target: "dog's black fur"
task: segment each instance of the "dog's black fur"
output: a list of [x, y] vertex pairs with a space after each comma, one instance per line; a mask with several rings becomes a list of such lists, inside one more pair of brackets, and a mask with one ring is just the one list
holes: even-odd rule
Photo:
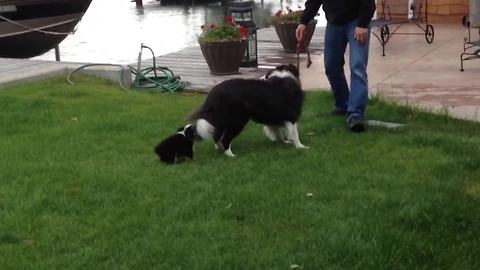
[[191, 125], [187, 125], [186, 127], [179, 128], [176, 133], [166, 138], [159, 143], [154, 149], [161, 161], [168, 164], [172, 164], [178, 162], [184, 161], [188, 158], [193, 160], [193, 145], [195, 138], [195, 127]]
[[283, 126], [286, 121], [293, 123], [297, 122], [301, 114], [304, 98], [304, 94], [301, 88], [298, 69], [293, 65], [283, 65], [277, 67], [266, 74], [265, 79], [233, 79], [225, 81], [217, 85], [210, 90], [203, 105], [191, 116], [190, 120], [195, 124], [200, 119], [206, 120], [210, 125], [214, 127], [213, 136], [215, 143], [225, 150], [229, 148], [232, 140], [239, 135], [249, 120], [252, 120], [258, 123], [270, 126]]

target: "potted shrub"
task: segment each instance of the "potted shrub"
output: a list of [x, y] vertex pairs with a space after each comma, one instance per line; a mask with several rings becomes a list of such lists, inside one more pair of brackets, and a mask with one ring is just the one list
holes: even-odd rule
[[220, 25], [212, 24], [202, 26], [202, 33], [198, 40], [204, 57], [208, 65], [212, 75], [228, 75], [238, 73], [239, 68], [247, 46], [247, 42], [248, 30], [241, 26], [235, 24], [232, 17], [227, 16]]
[[[301, 17], [303, 14], [303, 10], [298, 10], [294, 11], [287, 6], [286, 11], [278, 11], [275, 15], [270, 18], [269, 24], [274, 26], [278, 37], [283, 47], [285, 52], [296, 52], [297, 46], [297, 41], [295, 33], [298, 26], [300, 22]], [[314, 33], [317, 20], [313, 19], [307, 26], [305, 36], [305, 41], [300, 49], [300, 52], [306, 52], [306, 49], [309, 45], [312, 37]]]

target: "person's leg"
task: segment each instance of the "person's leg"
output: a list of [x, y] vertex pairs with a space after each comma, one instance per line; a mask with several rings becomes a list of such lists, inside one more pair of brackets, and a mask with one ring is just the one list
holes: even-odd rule
[[345, 61], [344, 56], [348, 40], [346, 35], [348, 29], [344, 26], [340, 26], [327, 23], [325, 35], [324, 56], [324, 62], [326, 75], [330, 83], [335, 100], [335, 106], [337, 111], [346, 111], [349, 98], [349, 90], [347, 81], [345, 77], [344, 68]]
[[368, 86], [367, 67], [369, 50], [370, 36], [370, 29], [369, 32], [369, 37], [367, 42], [363, 44], [357, 42], [354, 37], [354, 32], [357, 25], [356, 21], [348, 23], [348, 41], [350, 49], [350, 68], [351, 74], [350, 93], [347, 112], [349, 118], [354, 116], [363, 119], [368, 101]]

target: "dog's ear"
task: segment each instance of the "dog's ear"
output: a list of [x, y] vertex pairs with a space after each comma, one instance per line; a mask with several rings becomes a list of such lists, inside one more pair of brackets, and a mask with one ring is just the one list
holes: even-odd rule
[[266, 79], [269, 77], [274, 70], [275, 69], [272, 69], [268, 71], [264, 77]]
[[176, 136], [180, 136], [178, 134], [174, 134], [162, 140], [154, 149], [155, 152], [161, 161], [168, 164], [173, 164], [175, 161], [175, 146], [177, 145], [177, 141]]

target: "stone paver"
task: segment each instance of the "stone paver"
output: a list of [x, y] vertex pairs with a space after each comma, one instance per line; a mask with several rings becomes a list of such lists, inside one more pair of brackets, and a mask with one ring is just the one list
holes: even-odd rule
[[[460, 72], [460, 54], [463, 49], [463, 42], [468, 30], [460, 25], [444, 24], [436, 24], [435, 29], [435, 40], [432, 45], [426, 43], [424, 36], [412, 35], [399, 35], [392, 38], [387, 45], [385, 58], [381, 56], [381, 47], [378, 41], [372, 36], [368, 71], [369, 79], [370, 95], [378, 95], [387, 99], [415, 105], [431, 110], [446, 110], [455, 117], [472, 120], [480, 121], [480, 59], [465, 62], [465, 72]], [[305, 89], [331, 89], [324, 73], [323, 56], [315, 56], [313, 66], [309, 69], [303, 69], [302, 80]], [[418, 33], [419, 29], [412, 25], [405, 25], [401, 27], [402, 32]], [[346, 73], [349, 77], [348, 65], [346, 63]], [[348, 55], [345, 62], [348, 63]]]

